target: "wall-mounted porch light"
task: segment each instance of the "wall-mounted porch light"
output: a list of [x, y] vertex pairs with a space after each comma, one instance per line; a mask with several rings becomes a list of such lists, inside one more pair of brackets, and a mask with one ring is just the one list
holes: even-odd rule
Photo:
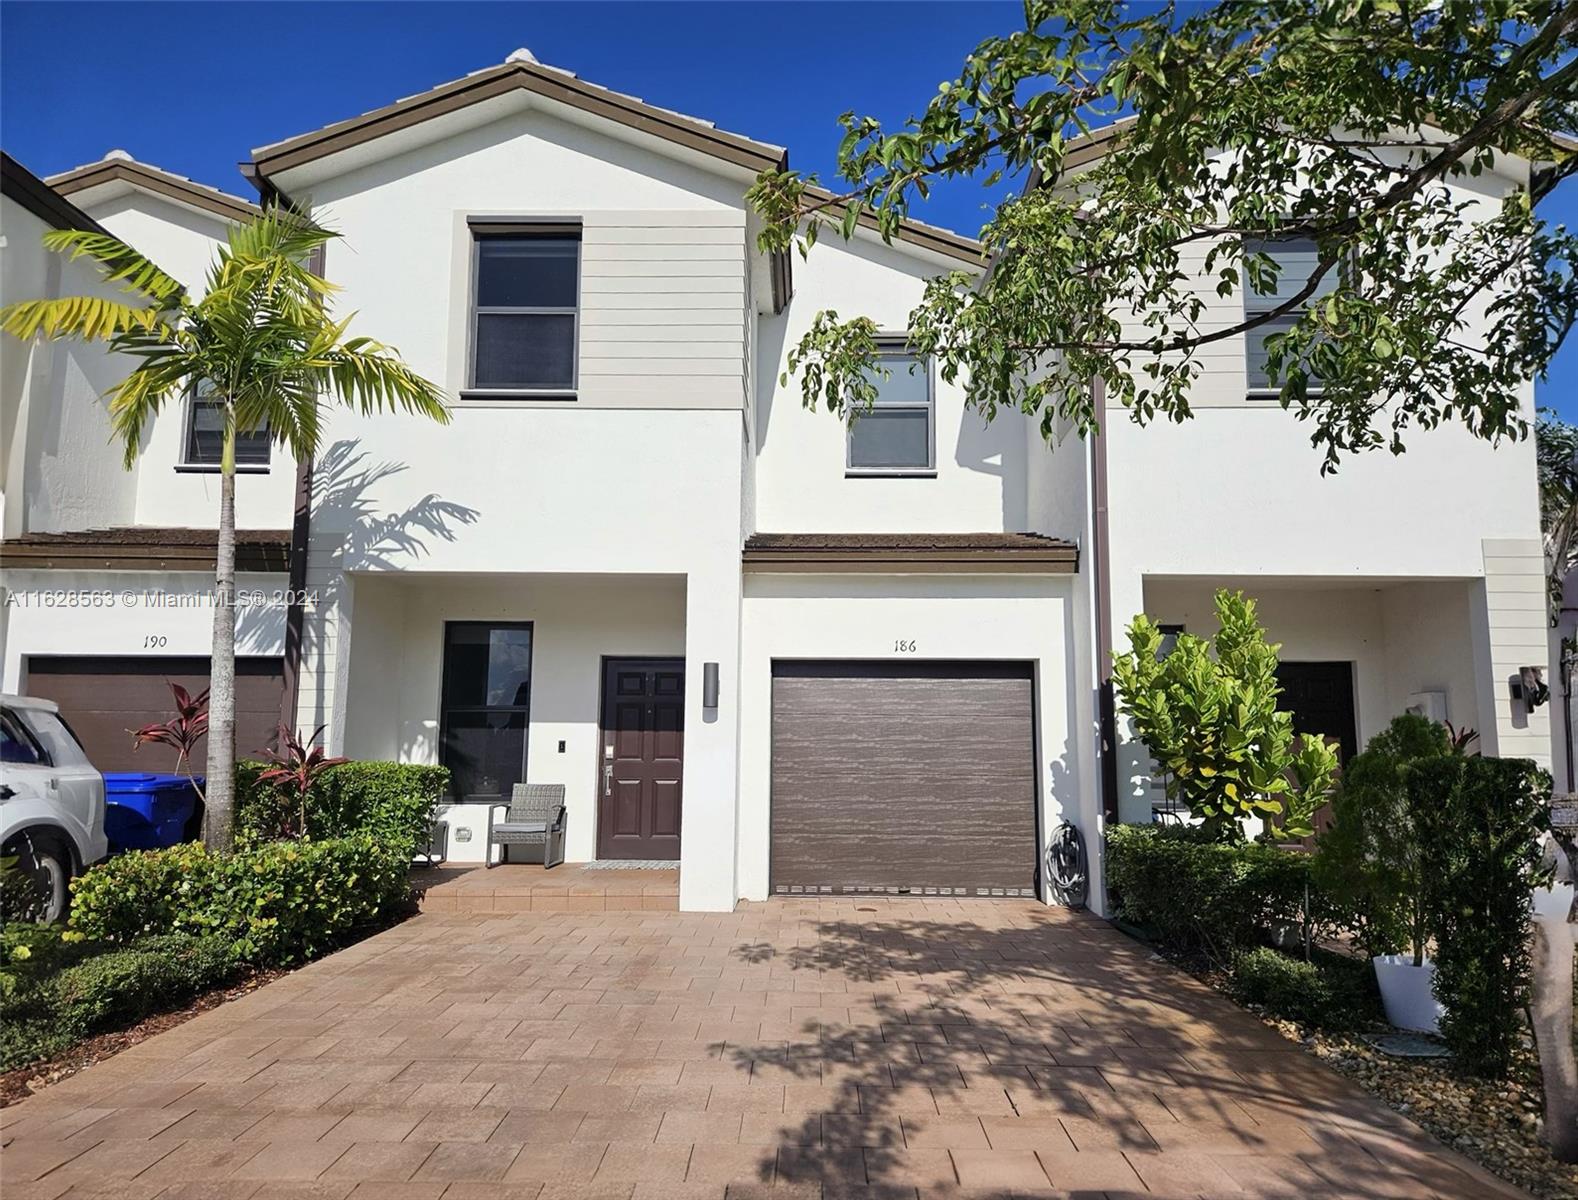
[[715, 662], [705, 662], [703, 669], [703, 708], [708, 709], [717, 709], [719, 700], [719, 664]]

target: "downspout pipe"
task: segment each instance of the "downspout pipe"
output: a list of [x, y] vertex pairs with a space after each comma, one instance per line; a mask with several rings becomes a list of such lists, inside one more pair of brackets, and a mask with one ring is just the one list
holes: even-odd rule
[[1099, 419], [1090, 439], [1092, 488], [1091, 553], [1095, 607], [1095, 640], [1101, 801], [1106, 824], [1117, 823], [1119, 816], [1117, 761], [1117, 728], [1112, 666], [1113, 636], [1107, 443], [1104, 427], [1106, 418], [1104, 381], [1098, 377], [1091, 381], [1092, 403]]

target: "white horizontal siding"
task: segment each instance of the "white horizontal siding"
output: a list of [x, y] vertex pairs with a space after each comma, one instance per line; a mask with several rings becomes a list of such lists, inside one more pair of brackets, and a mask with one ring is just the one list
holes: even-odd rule
[[742, 212], [604, 212], [585, 214], [582, 230], [577, 404], [589, 406], [632, 406], [670, 408], [744, 406], [744, 367], [747, 233]]

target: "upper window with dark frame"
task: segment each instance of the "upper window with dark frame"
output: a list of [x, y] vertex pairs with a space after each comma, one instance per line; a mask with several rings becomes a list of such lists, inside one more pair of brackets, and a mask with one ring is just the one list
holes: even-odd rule
[[468, 390], [486, 392], [569, 393], [577, 387], [577, 369], [580, 233], [576, 226], [530, 226], [474, 223]]
[[[188, 398], [182, 463], [186, 466], [219, 468], [222, 460], [224, 425], [224, 404], [209, 398], [208, 388], [200, 388]], [[258, 431], [237, 431], [235, 450], [237, 465], [243, 467], [267, 467], [270, 461], [272, 438], [265, 428]]]
[[[1305, 237], [1244, 239], [1244, 255], [1264, 254], [1280, 267], [1274, 290], [1263, 293], [1254, 291], [1246, 271], [1244, 279], [1244, 309], [1246, 321], [1275, 309], [1304, 289], [1319, 263], [1318, 247], [1313, 239]], [[1246, 370], [1248, 395], [1256, 400], [1280, 396], [1280, 383], [1273, 381], [1269, 373], [1266, 341], [1269, 336], [1285, 333], [1295, 325], [1311, 304], [1331, 291], [1334, 281], [1328, 276], [1323, 278], [1312, 295], [1299, 306], [1246, 332]], [[1319, 389], [1319, 379], [1310, 378], [1311, 391]]]
[[935, 470], [935, 397], [930, 362], [911, 353], [899, 339], [879, 344], [878, 365], [888, 373], [886, 378], [873, 371], [872, 378], [878, 391], [871, 409], [850, 413], [847, 436], [846, 469], [850, 474], [904, 474], [929, 473]]

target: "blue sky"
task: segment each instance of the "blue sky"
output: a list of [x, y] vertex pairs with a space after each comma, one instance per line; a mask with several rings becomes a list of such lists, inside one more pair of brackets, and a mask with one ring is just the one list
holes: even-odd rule
[[[113, 146], [174, 172], [251, 197], [235, 166], [256, 147], [371, 109], [503, 60], [518, 45], [589, 80], [790, 148], [791, 164], [831, 176], [840, 113], [851, 108], [896, 123], [920, 108], [982, 38], [1017, 26], [1023, 11], [1018, 3], [445, 3], [44, 3], [9, 0], [0, 6], [0, 146], [41, 176], [97, 159]], [[968, 184], [942, 190], [918, 216], [965, 233], [977, 232], [992, 194]], [[1541, 402], [1578, 421], [1578, 338], [1570, 338], [1539, 391]], [[1578, 223], [1578, 187], [1571, 182], [1548, 206], [1549, 219]]]

